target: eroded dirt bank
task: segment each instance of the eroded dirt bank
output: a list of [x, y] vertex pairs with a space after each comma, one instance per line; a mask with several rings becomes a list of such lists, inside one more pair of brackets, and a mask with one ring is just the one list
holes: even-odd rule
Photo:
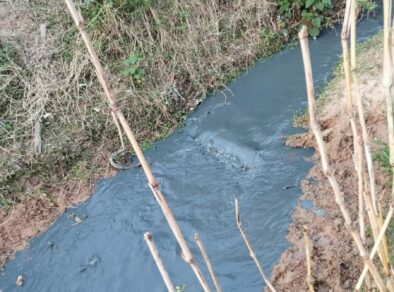
[[[317, 151], [313, 157], [316, 163], [302, 183], [303, 194], [293, 216], [293, 222], [289, 228], [288, 239], [292, 246], [282, 255], [272, 274], [272, 280], [278, 291], [308, 291], [306, 280], [306, 266], [303, 236], [303, 225], [307, 226], [310, 231], [310, 236], [312, 243], [312, 271], [314, 287], [318, 291], [351, 291], [361, 272], [362, 266], [362, 261], [354, 244], [346, 229], [339, 209], [336, 203], [329, 183], [322, 173]], [[319, 103], [319, 118], [327, 148], [330, 162], [340, 185], [345, 195], [346, 203], [353, 216], [353, 220], [357, 219], [358, 206], [357, 187], [357, 179], [352, 156], [353, 149], [352, 136], [348, 118], [345, 112], [342, 75], [339, 67], [336, 76], [327, 86], [321, 96]], [[386, 141], [387, 131], [385, 112], [385, 101], [383, 92], [381, 76], [382, 66], [382, 37], [378, 35], [360, 48], [359, 53], [360, 64], [359, 75], [362, 95], [366, 112], [366, 120], [371, 140], [376, 140], [371, 144], [373, 154], [377, 153], [381, 147], [375, 142], [377, 140]], [[383, 205], [387, 204], [389, 190], [387, 186], [387, 177], [375, 160], [377, 192]], [[317, 150], [313, 134], [309, 131], [305, 134], [290, 137], [287, 141], [288, 145], [295, 147], [313, 147]], [[308, 125], [304, 114], [296, 119], [299, 125]], [[302, 205], [304, 200], [312, 200], [313, 206], [306, 207]]]

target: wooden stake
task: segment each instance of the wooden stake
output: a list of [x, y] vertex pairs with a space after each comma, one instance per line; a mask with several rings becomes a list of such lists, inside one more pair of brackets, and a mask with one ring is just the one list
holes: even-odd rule
[[330, 183], [335, 197], [335, 200], [342, 214], [345, 221], [345, 225], [353, 238], [360, 254], [372, 275], [379, 289], [387, 291], [376, 267], [369, 257], [358, 232], [353, 226], [350, 214], [345, 204], [343, 194], [340, 189], [338, 183], [330, 166], [328, 160], [324, 141], [323, 140], [320, 128], [316, 117], [315, 92], [314, 94], [313, 78], [308, 41], [308, 34], [305, 25], [300, 32], [299, 35], [304, 65], [307, 90], [309, 116], [311, 129], [314, 134], [318, 147], [321, 158], [323, 172]]
[[158, 269], [169, 292], [175, 292], [176, 290], [166, 270], [165, 269], [161, 259], [159, 253], [153, 240], [153, 239], [152, 235], [148, 232], [144, 234], [144, 238], [146, 242]]
[[258, 269], [263, 280], [270, 289], [270, 290], [274, 292], [276, 291], [275, 289], [269, 280], [266, 276], [260, 263], [258, 259], [253, 250], [249, 240], [245, 232], [241, 223], [239, 208], [238, 199], [235, 199], [235, 209], [236, 223], [239, 230], [242, 236], [249, 251], [250, 255], [254, 261]]
[[170, 208], [160, 190], [159, 185], [152, 173], [151, 170], [131, 129], [121, 110], [117, 104], [116, 98], [107, 78], [87, 32], [81, 15], [77, 10], [72, 0], [65, 0], [70, 13], [74, 20], [84, 41], [90, 55], [91, 61], [95, 67], [97, 76], [104, 90], [112, 111], [114, 112], [118, 120], [130, 142], [147, 178], [149, 186], [158, 202], [169, 225], [182, 250], [183, 258], [191, 267], [205, 292], [211, 291], [206, 281], [194, 259], [192, 254], [174, 217]]
[[310, 256], [311, 250], [311, 245], [309, 237], [309, 231], [306, 225], [303, 228], [304, 242], [306, 258], [307, 268], [307, 282], [309, 289], [310, 292], [314, 292], [314, 288], [312, 282], [311, 260], [311, 254]]
[[198, 233], [196, 233], [194, 237], [202, 255], [209, 272], [217, 292], [221, 292], [221, 287], [220, 289], [219, 283], [217, 279], [213, 270], [212, 265], [206, 252], [202, 242]]

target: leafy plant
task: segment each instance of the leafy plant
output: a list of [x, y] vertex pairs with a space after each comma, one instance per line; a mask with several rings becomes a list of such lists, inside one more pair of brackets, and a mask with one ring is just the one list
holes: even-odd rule
[[297, 21], [308, 26], [309, 34], [313, 37], [317, 37], [320, 31], [328, 16], [332, 11], [332, 1], [330, 0], [278, 0], [278, 13], [281, 17], [281, 28], [289, 27], [289, 23]]
[[126, 68], [123, 70], [123, 74], [128, 77], [131, 77], [137, 84], [141, 84], [142, 82], [142, 78], [144, 73], [144, 69], [140, 67], [140, 63], [142, 59], [139, 55], [135, 54], [137, 55], [130, 55], [127, 59], [123, 61], [123, 66], [124, 64]]
[[387, 183], [391, 186], [392, 178], [393, 174], [390, 162], [390, 157], [389, 148], [388, 144], [380, 140], [375, 140], [375, 144], [381, 145], [380, 149], [375, 153], [373, 155], [373, 160], [377, 161], [384, 172], [388, 175], [388, 179]]

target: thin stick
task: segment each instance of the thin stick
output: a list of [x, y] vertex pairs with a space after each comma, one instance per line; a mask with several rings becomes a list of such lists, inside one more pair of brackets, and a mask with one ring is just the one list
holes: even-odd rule
[[209, 272], [217, 292], [221, 292], [221, 287], [220, 289], [219, 283], [217, 279], [213, 270], [212, 265], [207, 254], [200, 237], [198, 233], [196, 233], [194, 237], [202, 255]]
[[350, 214], [345, 204], [343, 194], [340, 189], [337, 181], [329, 164], [326, 150], [319, 125], [317, 121], [316, 114], [315, 96], [313, 82], [313, 78], [308, 42], [308, 35], [305, 25], [300, 32], [299, 35], [304, 65], [307, 90], [308, 104], [308, 109], [311, 129], [314, 134], [317, 143], [321, 158], [323, 172], [329, 181], [333, 190], [336, 202], [344, 218], [346, 227], [353, 238], [361, 256], [364, 260], [365, 265], [367, 265], [379, 289], [386, 291], [383, 281], [376, 267], [369, 257], [358, 232], [353, 226]]
[[259, 271], [262, 278], [271, 291], [276, 291], [275, 289], [269, 280], [266, 276], [257, 257], [254, 252], [251, 245], [249, 240], [245, 232], [241, 223], [238, 199], [235, 199], [235, 209], [236, 223], [239, 230], [242, 236], [249, 251], [250, 255], [254, 261]]
[[151, 233], [147, 232], [144, 234], [144, 238], [146, 242], [158, 269], [169, 292], [175, 292], [176, 290], [167, 272], [164, 267], [163, 263], [161, 259], [158, 251], [152, 237]]
[[104, 90], [112, 111], [113, 111], [127, 136], [142, 167], [148, 181], [148, 185], [156, 198], [169, 225], [182, 250], [183, 258], [191, 267], [200, 283], [204, 291], [208, 292], [210, 289], [195, 260], [173, 215], [171, 210], [162, 194], [158, 183], [153, 175], [149, 166], [130, 127], [121, 110], [117, 105], [116, 98], [97, 55], [86, 31], [84, 23], [81, 15], [77, 10], [72, 0], [65, 0], [68, 8], [76, 24], [88, 50], [98, 78]]
[[[393, 215], [393, 207], [390, 207], [389, 211], [382, 227], [371, 251], [371, 252], [369, 257], [372, 261], [374, 257], [379, 248], [381, 240], [383, 239], [391, 219]], [[356, 291], [359, 291], [366, 275], [368, 270], [366, 266], [364, 266], [364, 268], [358, 281], [355, 288]]]
[[314, 288], [312, 282], [311, 259], [311, 257], [310, 253], [311, 253], [310, 249], [311, 249], [310, 245], [311, 245], [309, 237], [309, 231], [306, 225], [303, 228], [304, 241], [306, 258], [307, 268], [307, 282], [309, 289], [310, 292], [314, 292]]

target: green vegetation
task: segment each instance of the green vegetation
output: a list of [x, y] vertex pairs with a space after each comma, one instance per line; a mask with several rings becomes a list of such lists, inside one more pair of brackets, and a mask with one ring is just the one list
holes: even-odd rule
[[373, 154], [373, 160], [378, 162], [378, 163], [380, 167], [387, 176], [387, 185], [391, 186], [392, 182], [392, 177], [393, 175], [391, 166], [390, 161], [389, 149], [388, 144], [380, 140], [375, 140], [376, 144], [380, 145], [380, 149]]

